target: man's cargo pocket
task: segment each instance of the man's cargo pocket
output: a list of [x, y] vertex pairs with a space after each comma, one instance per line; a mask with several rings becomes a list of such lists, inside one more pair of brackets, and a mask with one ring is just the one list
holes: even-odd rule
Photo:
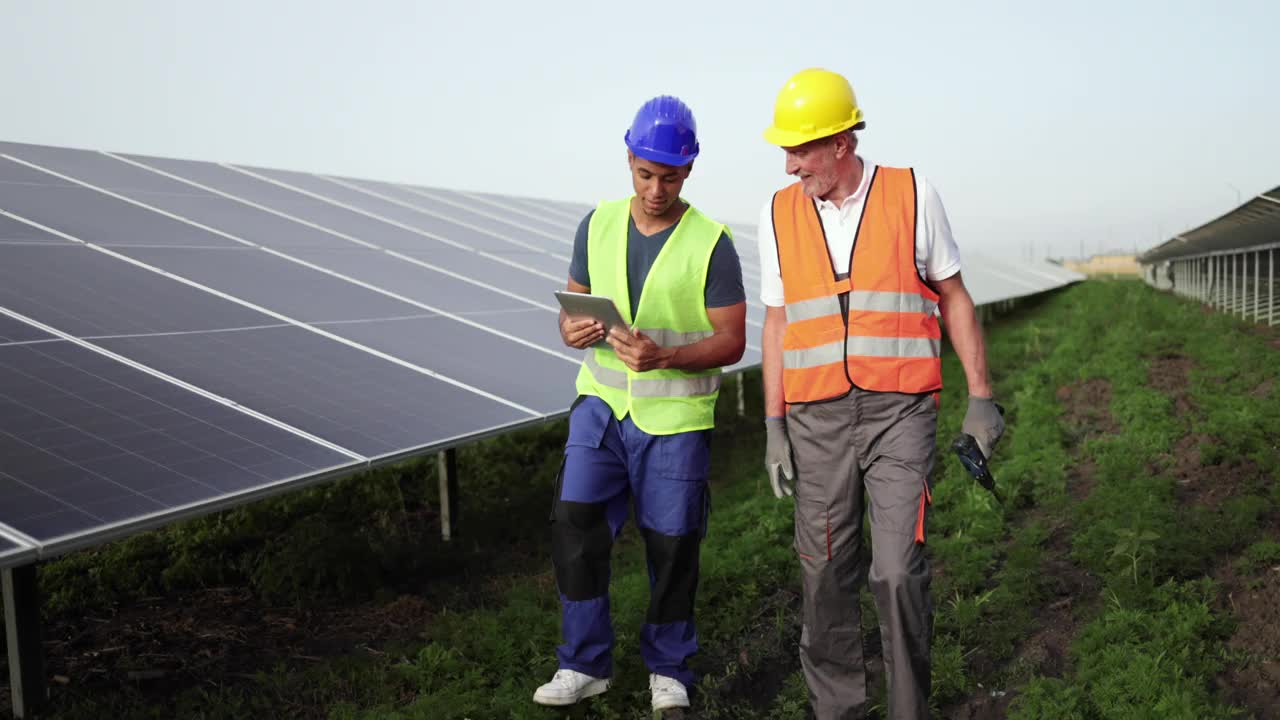
[[660, 466], [654, 469], [662, 477], [687, 481], [705, 481], [710, 475], [710, 430], [704, 430], [680, 433], [656, 438], [660, 445], [655, 457]]
[[637, 500], [638, 520], [642, 526], [666, 535], [679, 536], [704, 532], [709, 498], [707, 483], [710, 463], [708, 437], [707, 431], [695, 431], [655, 437], [644, 473], [645, 480]]
[[576, 447], [599, 448], [609, 425], [612, 409], [600, 398], [593, 396], [584, 396], [575, 402], [570, 414], [568, 437], [566, 443], [566, 447]]
[[831, 534], [828, 505], [823, 499], [797, 496], [795, 504], [795, 530], [794, 547], [798, 555], [804, 560], [819, 562], [831, 560]]

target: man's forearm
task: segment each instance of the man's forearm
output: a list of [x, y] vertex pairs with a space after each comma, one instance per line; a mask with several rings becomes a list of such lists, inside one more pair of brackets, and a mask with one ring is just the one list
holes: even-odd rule
[[987, 364], [985, 346], [981, 325], [978, 320], [975, 307], [967, 291], [951, 293], [945, 298], [940, 307], [947, 335], [965, 371], [969, 395], [980, 397], [991, 397], [992, 393]]
[[786, 327], [785, 311], [781, 308], [768, 307], [767, 311], [762, 340], [762, 369], [766, 417], [782, 416], [785, 412], [785, 405], [783, 389], [783, 339]]
[[670, 354], [664, 364], [665, 368], [693, 371], [722, 367], [734, 364], [740, 360], [745, 350], [745, 335], [733, 332], [724, 332], [714, 334], [697, 342], [667, 349]]

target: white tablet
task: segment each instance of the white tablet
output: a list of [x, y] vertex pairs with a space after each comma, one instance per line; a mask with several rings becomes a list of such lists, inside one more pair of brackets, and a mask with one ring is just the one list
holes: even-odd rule
[[[601, 322], [604, 326], [606, 335], [616, 325], [628, 330], [627, 325], [613, 301], [609, 297], [566, 291], [556, 291], [555, 295], [561, 306], [569, 316], [575, 318], [589, 317]], [[610, 347], [603, 338], [592, 347]]]

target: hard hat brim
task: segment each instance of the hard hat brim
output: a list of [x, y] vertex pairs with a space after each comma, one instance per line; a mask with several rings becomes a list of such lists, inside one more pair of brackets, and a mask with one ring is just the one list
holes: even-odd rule
[[837, 125], [808, 132], [801, 132], [782, 129], [775, 126], [768, 127], [764, 132], [764, 138], [771, 144], [781, 147], [795, 147], [851, 129], [863, 129], [865, 125], [860, 112], [858, 116]]
[[697, 156], [700, 148], [688, 155], [679, 155], [636, 146], [627, 141], [628, 148], [638, 157], [654, 162], [676, 167], [682, 167], [691, 163]]

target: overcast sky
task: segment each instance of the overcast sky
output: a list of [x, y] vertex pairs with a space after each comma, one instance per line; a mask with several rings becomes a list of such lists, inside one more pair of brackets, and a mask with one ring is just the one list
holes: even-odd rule
[[938, 188], [961, 246], [1025, 256], [1143, 248], [1210, 219], [1280, 182], [1280, 2], [809, 2], [406, 2], [258, 2], [0, 1], [0, 140], [221, 161], [591, 203], [630, 192], [622, 136], [639, 104], [655, 94], [675, 94], [693, 106], [703, 148], [684, 196], [721, 220], [753, 223], [771, 192], [787, 183], [781, 151], [762, 141], [777, 91], [792, 73], [819, 65], [849, 76], [868, 119], [859, 150], [875, 163], [914, 166]]

